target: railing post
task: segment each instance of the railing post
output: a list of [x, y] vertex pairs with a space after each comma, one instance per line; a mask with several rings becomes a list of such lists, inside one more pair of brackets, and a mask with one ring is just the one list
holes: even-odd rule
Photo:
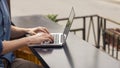
[[117, 48], [116, 55], [116, 59], [118, 59], [118, 54], [120, 42], [120, 34], [117, 39]]
[[87, 18], [83, 17], [83, 40], [86, 40], [86, 19]]
[[110, 54], [110, 43], [111, 37], [110, 39], [111, 35], [109, 33], [109, 37], [108, 46], [108, 54]]
[[97, 20], [98, 24], [98, 33], [97, 37], [98, 35], [97, 40], [98, 38], [97, 43], [96, 47], [99, 48], [100, 48], [99, 44], [100, 38], [100, 20], [102, 20], [98, 15], [97, 19], [98, 18]]
[[103, 35], [103, 50], [107, 51], [106, 50], [106, 40], [105, 42], [106, 34], [105, 32], [106, 28], [106, 19], [104, 19], [104, 28], [102, 29]]
[[115, 33], [113, 33], [112, 38], [112, 55], [114, 58], [114, 52], [115, 40]]

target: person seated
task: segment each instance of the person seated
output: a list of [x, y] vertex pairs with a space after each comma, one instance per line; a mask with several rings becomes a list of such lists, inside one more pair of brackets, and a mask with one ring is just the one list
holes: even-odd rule
[[[20, 48], [27, 45], [29, 46], [29, 44], [40, 44], [45, 41], [48, 41], [53, 42], [53, 38], [48, 31], [47, 28], [43, 27], [27, 28], [22, 28], [14, 26], [11, 25], [10, 15], [8, 11], [7, 0], [0, 0], [0, 68], [4, 68], [5, 65], [4, 65], [3, 61], [6, 60], [7, 60], [6, 66], [9, 68], [42, 68], [42, 67], [33, 63], [29, 61], [18, 58], [15, 58], [13, 54], [13, 51], [18, 49], [19, 48]], [[31, 36], [18, 39], [12, 40], [10, 40], [10, 36], [12, 38], [17, 38], [26, 34], [29, 34], [27, 33], [31, 34]]]

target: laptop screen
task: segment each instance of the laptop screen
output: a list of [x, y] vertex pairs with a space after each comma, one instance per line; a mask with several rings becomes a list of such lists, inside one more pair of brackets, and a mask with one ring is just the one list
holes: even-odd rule
[[65, 27], [65, 29], [63, 33], [67, 38], [67, 36], [70, 30], [71, 26], [73, 22], [73, 20], [75, 16], [75, 12], [73, 7], [72, 7], [69, 17], [67, 23]]

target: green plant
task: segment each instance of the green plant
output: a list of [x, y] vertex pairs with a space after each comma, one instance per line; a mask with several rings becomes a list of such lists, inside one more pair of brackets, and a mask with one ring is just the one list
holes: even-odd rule
[[47, 17], [51, 20], [55, 22], [56, 22], [56, 19], [58, 15], [56, 14], [48, 14]]

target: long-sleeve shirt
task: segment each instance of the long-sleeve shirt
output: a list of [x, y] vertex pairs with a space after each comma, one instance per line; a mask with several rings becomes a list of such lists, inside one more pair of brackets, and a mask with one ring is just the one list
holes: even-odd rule
[[[3, 46], [2, 41], [7, 40], [11, 39], [10, 38], [10, 34], [11, 30], [10, 32], [11, 27], [10, 29], [11, 24], [10, 17], [8, 9], [7, 1], [5, 0], [0, 0], [0, 57], [4, 57], [10, 61], [10, 62], [14, 59], [13, 54], [11, 51], [10, 53], [3, 55], [1, 55], [2, 49], [3, 51]], [[0, 65], [2, 63], [0, 59]]]

